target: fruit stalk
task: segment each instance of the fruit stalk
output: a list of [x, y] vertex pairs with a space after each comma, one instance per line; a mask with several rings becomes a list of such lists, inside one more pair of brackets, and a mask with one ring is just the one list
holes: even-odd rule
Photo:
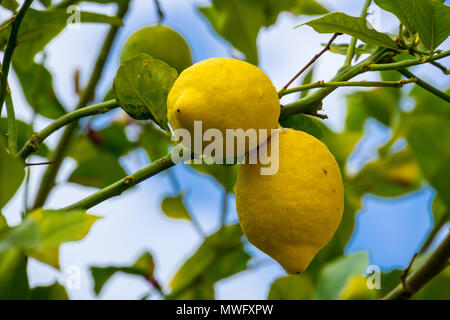
[[448, 266], [448, 261], [450, 258], [450, 233], [448, 233], [446, 237], [425, 262], [408, 277], [406, 279], [404, 283], [406, 285], [400, 284], [383, 299], [387, 300], [394, 300], [409, 299], [432, 279]]
[[25, 144], [19, 153], [19, 156], [24, 160], [31, 154], [36, 151], [37, 151], [40, 145], [46, 138], [59, 129], [72, 122], [80, 119], [84, 117], [107, 112], [113, 109], [119, 107], [115, 99], [113, 99], [102, 103], [87, 107], [76, 110], [66, 114], [53, 122], [42, 130], [34, 134]]

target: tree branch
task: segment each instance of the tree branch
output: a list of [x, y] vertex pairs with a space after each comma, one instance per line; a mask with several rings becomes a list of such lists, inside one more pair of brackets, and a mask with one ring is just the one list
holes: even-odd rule
[[1, 73], [0, 82], [0, 115], [4, 103], [7, 92], [8, 75], [13, 54], [16, 47], [18, 43], [17, 39], [21, 23], [25, 15], [33, 0], [26, 0], [22, 6], [17, 14], [13, 19], [10, 35], [8, 40], [3, 58]]
[[446, 211], [443, 215], [439, 220], [435, 222], [435, 224], [433, 228], [428, 235], [421, 248], [418, 253], [425, 253], [435, 238], [437, 234], [447, 221], [449, 221], [450, 215], [450, 211]]
[[99, 104], [79, 109], [66, 114], [52, 122], [52, 123], [42, 130], [34, 134], [25, 144], [19, 153], [19, 156], [24, 160], [31, 154], [39, 149], [40, 144], [50, 135], [66, 125], [72, 122], [80, 119], [84, 117], [107, 112], [113, 109], [119, 107], [115, 99], [114, 99]]
[[[356, 37], [352, 37], [351, 41], [348, 48], [346, 58], [344, 65], [344, 67], [348, 67], [351, 66], [351, 62], [354, 56], [356, 45], [358, 39]], [[366, 0], [362, 12], [360, 16], [362, 18], [366, 18], [368, 11], [368, 9], [371, 3], [371, 0]]]
[[283, 92], [282, 96], [292, 93], [318, 88], [331, 87], [331, 88], [344, 87], [394, 87], [398, 88], [402, 87], [406, 84], [413, 83], [418, 80], [414, 77], [406, 80], [394, 81], [364, 81], [366, 80], [361, 81], [347, 82], [343, 81], [339, 82], [328, 82], [320, 81], [304, 85], [294, 88], [289, 89]]
[[[66, 127], [54, 152], [53, 160], [54, 164], [48, 167], [44, 174], [42, 181], [33, 205], [33, 209], [43, 206], [54, 184], [56, 176], [63, 161], [67, 150], [77, 127], [77, 122], [72, 122]], [[112, 26], [109, 31], [105, 39], [101, 50], [95, 65], [89, 82], [86, 88], [81, 93], [79, 101], [76, 107], [78, 109], [85, 107], [89, 101], [91, 101], [94, 95], [95, 89], [100, 78], [108, 56], [120, 27], [118, 26]], [[120, 1], [117, 16], [122, 19], [128, 11], [129, 1]]]
[[17, 136], [16, 123], [15, 114], [11, 93], [9, 92], [6, 96], [7, 119], [8, 121], [8, 145], [9, 151], [12, 156], [16, 156], [15, 155], [17, 151]]
[[[284, 106], [281, 111], [280, 119], [286, 118], [298, 113], [311, 113], [321, 108], [322, 104], [322, 100], [336, 89], [336, 87], [325, 87], [297, 101]], [[369, 66], [372, 64], [380, 61], [388, 55], [393, 54], [387, 49], [381, 49], [370, 56], [361, 62], [351, 67], [341, 70], [330, 82], [339, 82], [346, 81], [368, 70]]]
[[450, 102], [450, 96], [444, 92], [437, 89], [431, 85], [417, 77], [412, 73], [406, 69], [398, 69], [397, 71], [406, 77], [413, 77], [417, 79], [416, 83], [423, 88], [428, 91], [442, 99], [448, 102]]
[[330, 40], [321, 52], [320, 52], [316, 55], [291, 79], [278, 93], [280, 96], [300, 75], [304, 72], [318, 59], [319, 59], [322, 54], [329, 50], [331, 45], [336, 38], [340, 35], [342, 34], [338, 33], [335, 33], [331, 38]]
[[412, 296], [428, 283], [433, 278], [448, 266], [448, 261], [450, 257], [450, 233], [448, 233], [444, 240], [441, 243], [434, 251], [427, 260], [408, 277], [404, 280], [404, 285], [401, 283], [384, 298], [386, 300], [391, 300], [408, 299]]
[[431, 56], [426, 56], [415, 59], [409, 59], [398, 62], [389, 63], [383, 64], [372, 64], [368, 67], [370, 71], [374, 71], [391, 70], [400, 69], [412, 66], [418, 65], [437, 60], [450, 56], [450, 50], [442, 52], [442, 53]]
[[73, 204], [62, 209], [67, 211], [75, 209], [88, 209], [108, 199], [121, 194], [126, 190], [166, 169], [169, 168], [176, 164], [172, 161], [172, 155], [169, 154], [155, 161], [145, 168], [139, 170], [133, 174], [123, 178], [115, 183], [102, 189], [95, 193]]

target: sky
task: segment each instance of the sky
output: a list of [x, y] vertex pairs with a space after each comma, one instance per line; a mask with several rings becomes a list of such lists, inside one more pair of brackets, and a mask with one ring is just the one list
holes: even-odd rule
[[[111, 199], [93, 208], [88, 212], [104, 217], [94, 225], [86, 238], [80, 242], [65, 244], [61, 247], [61, 273], [31, 258], [28, 268], [31, 286], [47, 285], [56, 280], [64, 284], [72, 265], [81, 269], [81, 288], [68, 290], [72, 299], [95, 299], [92, 289], [93, 284], [88, 270], [88, 266], [130, 265], [143, 251], [150, 251], [155, 259], [157, 280], [166, 285], [180, 266], [201, 244], [201, 239], [189, 222], [172, 220], [164, 216], [159, 208], [163, 195], [173, 194], [167, 174], [162, 173], [144, 182], [132, 190], [119, 197]], [[345, 252], [368, 251], [371, 264], [379, 265], [384, 270], [406, 266], [432, 226], [431, 207], [434, 191], [425, 185], [420, 190], [396, 199], [383, 199], [370, 195], [363, 196], [363, 207], [356, 217], [356, 229]], [[283, 12], [274, 26], [263, 29], [258, 36], [260, 66], [269, 76], [278, 89], [322, 48], [321, 43], [328, 42], [330, 35], [316, 34], [310, 27], [292, 28], [311, 17], [297, 17]], [[73, 74], [75, 69], [80, 69], [82, 82], [86, 83], [108, 26], [94, 24], [83, 24], [81, 29], [64, 31], [47, 46], [45, 65], [52, 72], [56, 94], [68, 110], [76, 104], [77, 98], [73, 88]], [[212, 57], [232, 57], [232, 51], [227, 42], [216, 36], [206, 21], [195, 8], [199, 5], [208, 5], [208, 0], [160, 0], [166, 16], [164, 23], [179, 31], [189, 41], [195, 62]], [[266, 299], [271, 282], [286, 273], [277, 263], [250, 245], [247, 249], [255, 256], [255, 267], [217, 283], [216, 299]], [[206, 233], [214, 232], [219, 225], [219, 214], [222, 191], [210, 177], [198, 175], [182, 164], [173, 169], [183, 189], [188, 191], [187, 204]], [[134, 0], [115, 44], [97, 92], [98, 100], [108, 91], [119, 64], [120, 49], [128, 37], [139, 28], [157, 23], [152, 0]], [[77, 164], [69, 158], [63, 165], [57, 180], [57, 186], [47, 202], [46, 208], [60, 208], [92, 193], [95, 189], [64, 183]], [[152, 291], [144, 280], [131, 276], [119, 274], [109, 281], [98, 299], [138, 299]], [[351, 164], [356, 170], [376, 156], [375, 148], [389, 139], [391, 133], [375, 121], [369, 121], [365, 128], [367, 135], [359, 144]], [[345, 95], [353, 89], [346, 88], [332, 94], [324, 100], [324, 110], [329, 116], [328, 125], [336, 130], [342, 130], [345, 117]], [[326, 53], [317, 65], [314, 80], [325, 80], [332, 77], [344, 60], [342, 56]], [[18, 118], [27, 121], [32, 117], [21, 91], [15, 75], [11, 74], [10, 81]], [[19, 223], [23, 200], [23, 187], [17, 195], [2, 211], [11, 225]], [[327, 1], [321, 2], [332, 10], [341, 11], [354, 16], [359, 15], [362, 5], [355, 5], [355, 0]], [[131, 173], [149, 163], [142, 151], [120, 159], [127, 172]], [[380, 15], [378, 31], [391, 31], [395, 28], [392, 17], [387, 12]], [[36, 189], [44, 168], [38, 166], [31, 169], [31, 195]], [[114, 14], [114, 5], [101, 6], [93, 4], [83, 4], [82, 9]], [[228, 223], [237, 222], [234, 197], [228, 196]], [[38, 117], [35, 129], [43, 128], [50, 120]], [[433, 79], [440, 75], [428, 69], [423, 78]], [[49, 138], [48, 144], [54, 147], [60, 132]], [[376, 75], [364, 75], [361, 79], [372, 80]], [[348, 39], [343, 35], [339, 43]], [[159, 298], [155, 293], [150, 298]], [[447, 86], [448, 81], [439, 85]], [[0, 12], [3, 18], [6, 12]]]

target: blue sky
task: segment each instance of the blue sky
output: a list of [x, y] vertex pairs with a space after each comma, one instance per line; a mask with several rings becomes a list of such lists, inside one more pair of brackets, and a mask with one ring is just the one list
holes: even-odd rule
[[[94, 298], [88, 265], [130, 264], [144, 250], [153, 252], [156, 264], [156, 276], [163, 283], [167, 284], [182, 262], [199, 246], [201, 240], [189, 222], [169, 220], [160, 211], [161, 197], [172, 192], [167, 174], [160, 174], [146, 181], [132, 191], [97, 206], [89, 212], [105, 217], [95, 225], [84, 241], [63, 245], [61, 249], [61, 263], [63, 272], [59, 273], [42, 263], [32, 260], [29, 267], [31, 285], [46, 285], [57, 279], [63, 283], [66, 278], [65, 272], [72, 265], [80, 266], [82, 272], [81, 290], [69, 290], [72, 298]], [[430, 210], [434, 192], [425, 186], [420, 190], [397, 199], [381, 199], [369, 194], [363, 198], [363, 209], [357, 214], [356, 227], [346, 252], [368, 250], [372, 263], [386, 269], [406, 266], [432, 225]], [[279, 89], [302, 66], [322, 48], [320, 44], [328, 41], [330, 35], [317, 35], [310, 27], [291, 28], [305, 21], [306, 17], [295, 17], [289, 14], [281, 14], [275, 26], [262, 30], [258, 38], [261, 66]], [[76, 68], [81, 69], [81, 80], [86, 82], [107, 28], [99, 25], [87, 24], [79, 30], [66, 30], [48, 46], [45, 65], [54, 73], [54, 84], [57, 95], [68, 109], [75, 105], [77, 99], [72, 86], [73, 73]], [[195, 5], [208, 4], [207, 0], [160, 0], [166, 15], [165, 23], [174, 28], [186, 37], [192, 49], [195, 62], [212, 57], [231, 57], [231, 49], [225, 41], [215, 36], [206, 21], [195, 9]], [[285, 273], [278, 264], [254, 248], [249, 248], [258, 261], [264, 262], [260, 266], [222, 281], [216, 285], [216, 297], [222, 299], [262, 299], [266, 297], [270, 283]], [[184, 166], [177, 166], [174, 170], [184, 190], [189, 191], [188, 204], [206, 232], [212, 232], [218, 227], [221, 190], [210, 178], [196, 174]], [[128, 36], [141, 27], [156, 23], [152, 0], [135, 0], [117, 40], [99, 87], [98, 98], [109, 89], [118, 66], [120, 49]], [[47, 203], [48, 208], [62, 207], [92, 193], [94, 189], [63, 183], [77, 164], [69, 159], [64, 164], [58, 179], [59, 184]], [[107, 285], [99, 298], [112, 299], [135, 299], [149, 293], [146, 282], [133, 276], [117, 275]], [[367, 136], [354, 156], [353, 165], [359, 167], [376, 155], [375, 147], [390, 137], [390, 133], [374, 120], [366, 124]], [[351, 92], [348, 88], [328, 96], [324, 102], [325, 111], [331, 118], [326, 122], [336, 130], [342, 129], [345, 112], [345, 94]], [[330, 79], [343, 62], [343, 57], [326, 52], [317, 66], [315, 80]], [[321, 1], [331, 9], [358, 16], [362, 5], [355, 5], [355, 0], [328, 1]], [[22, 94], [13, 88], [19, 87], [13, 74], [11, 84], [18, 117], [28, 121], [31, 115]], [[22, 191], [9, 205], [3, 212], [11, 224], [19, 223], [22, 201]], [[146, 164], [147, 160], [142, 153], [134, 153], [121, 160], [127, 171], [132, 172]], [[31, 192], [35, 191], [44, 168], [32, 167]], [[381, 14], [382, 31], [391, 31], [394, 27], [390, 14]], [[237, 221], [234, 198], [229, 196], [229, 222]], [[38, 118], [36, 130], [46, 125], [49, 120]], [[92, 4], [82, 6], [90, 10], [100, 10], [100, 6]], [[428, 71], [423, 78], [432, 79], [439, 75]], [[56, 142], [59, 132], [49, 139], [50, 146]], [[114, 13], [114, 5], [108, 5], [105, 12]], [[360, 79], [372, 79], [376, 75], [364, 76]]]

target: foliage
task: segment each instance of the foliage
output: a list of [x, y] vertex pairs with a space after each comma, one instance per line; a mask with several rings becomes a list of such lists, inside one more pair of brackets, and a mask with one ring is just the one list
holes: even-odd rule
[[[400, 283], [403, 270], [392, 270], [381, 275], [381, 289], [370, 290], [365, 286], [368, 257], [365, 253], [345, 254], [345, 248], [354, 230], [355, 215], [361, 208], [361, 198], [368, 193], [391, 199], [407, 194], [428, 183], [436, 192], [432, 210], [436, 227], [430, 234], [430, 242], [440, 227], [448, 221], [450, 204], [450, 91], [414, 78], [412, 89], [401, 89], [406, 69], [424, 63], [429, 68], [438, 68], [448, 75], [448, 69], [438, 61], [450, 54], [441, 47], [450, 34], [450, 8], [440, 0], [373, 0], [376, 5], [398, 19], [398, 33], [394, 35], [377, 31], [367, 21], [365, 11], [359, 18], [328, 10], [319, 0], [212, 0], [210, 5], [197, 8], [206, 24], [249, 62], [258, 65], [260, 59], [257, 42], [260, 32], [276, 24], [280, 14], [322, 16], [311, 18], [295, 31], [301, 34], [306, 25], [324, 34], [342, 33], [355, 38], [355, 45], [331, 43], [328, 51], [347, 57], [356, 64], [342, 67], [331, 81], [337, 83], [336, 87], [327, 87], [325, 81], [317, 82], [313, 92], [314, 65], [305, 72], [294, 103], [282, 105], [282, 111], [296, 105], [297, 113], [279, 117], [281, 126], [307, 132], [324, 142], [336, 158], [342, 172], [345, 188], [345, 208], [342, 221], [335, 235], [325, 248], [318, 253], [305, 273], [276, 278], [269, 289], [268, 299], [381, 299]], [[167, 95], [177, 77], [177, 71], [171, 66], [146, 54], [140, 54], [120, 65], [105, 100], [114, 102], [125, 111], [94, 115], [77, 129], [75, 121], [68, 126], [61, 146], [51, 151], [50, 145], [35, 139], [34, 117], [18, 117], [29, 121], [16, 120], [10, 112], [0, 118], [0, 207], [5, 214], [12, 199], [19, 196], [19, 188], [27, 189], [26, 167], [36, 155], [56, 162], [70, 156], [77, 164], [66, 180], [82, 187], [98, 188], [97, 196], [105, 201], [160, 171], [157, 165], [164, 162], [172, 144], [167, 118]], [[59, 249], [63, 243], [83, 240], [99, 217], [80, 209], [69, 210], [23, 207], [21, 223], [11, 227], [0, 210], [0, 299], [68, 299], [69, 295], [63, 285], [57, 282], [47, 286], [30, 288], [27, 270], [28, 261], [34, 258], [59, 270]], [[8, 58], [21, 87], [12, 87], [13, 98], [22, 93], [30, 114], [43, 117], [51, 124], [74, 109], [64, 105], [55, 92], [54, 81], [58, 77], [46, 67], [46, 48], [67, 26], [66, 0], [59, 4], [46, 0], [27, 10], [18, 30], [17, 43], [11, 44], [15, 16], [21, 11], [23, 1], [8, 0], [0, 2], [13, 15], [0, 23], [0, 48], [5, 52], [2, 67], [9, 68]], [[131, 265], [91, 267], [95, 294], [100, 294], [106, 283], [118, 272], [140, 277], [164, 299], [215, 299], [215, 284], [250, 268], [252, 255], [244, 249], [247, 243], [238, 224], [228, 225], [223, 223], [209, 236], [199, 232], [201, 244], [181, 265], [169, 284], [160, 284], [155, 278], [156, 259], [146, 251]], [[118, 5], [117, 16], [81, 11], [81, 22], [106, 26], [110, 29], [87, 87], [78, 89], [81, 103], [76, 108], [83, 107], [96, 98], [95, 92], [114, 39], [128, 8], [128, 0], [91, 0], [100, 5]], [[374, 88], [351, 91], [346, 98], [347, 112], [344, 129], [336, 133], [322, 121], [320, 111], [327, 96], [354, 77], [373, 70], [380, 78]], [[373, 120], [391, 132], [390, 139], [377, 149], [376, 156], [355, 172], [349, 169], [349, 159], [358, 152], [358, 144], [366, 136], [365, 125]], [[191, 171], [219, 185], [225, 196], [233, 192], [238, 166], [189, 164]], [[175, 184], [175, 190], [162, 199], [161, 210], [168, 217], [197, 223], [186, 205], [190, 190], [182, 190]], [[414, 299], [449, 299], [450, 268], [448, 266], [414, 295]], [[137, 171], [138, 182], [128, 181], [122, 159], [139, 150], [145, 152], [156, 169], [148, 177]], [[18, 151], [28, 144], [38, 147], [32, 157], [23, 159], [9, 148], [12, 142]], [[419, 254], [410, 271], [420, 267], [431, 256], [425, 251]], [[42, 178], [52, 188], [60, 165], [55, 165], [55, 172]], [[9, 90], [7, 80], [0, 76], [0, 83]], [[360, 57], [364, 55], [370, 58], [366, 64]], [[407, 101], [414, 107], [404, 108]], [[221, 204], [226, 214], [226, 202]], [[363, 82], [355, 81], [357, 85], [364, 86]], [[103, 197], [105, 188], [109, 193]]]

